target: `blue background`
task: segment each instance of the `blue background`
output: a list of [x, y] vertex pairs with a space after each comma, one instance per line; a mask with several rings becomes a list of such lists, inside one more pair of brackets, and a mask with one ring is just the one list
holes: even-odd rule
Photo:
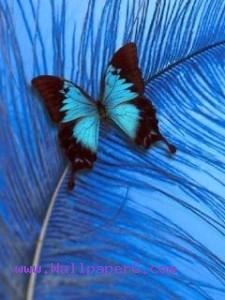
[[[225, 187], [225, 144], [224, 140], [225, 110], [225, 2], [221, 0], [142, 0], [138, 1], [120, 0], [73, 1], [27, 0], [6, 1], [0, 0], [0, 141], [1, 171], [0, 234], [1, 238], [0, 257], [0, 299], [7, 300], [39, 299], [44, 300], [110, 299], [143, 300], [147, 299], [166, 300], [180, 299], [185, 300], [225, 300], [225, 266], [224, 261], [225, 207], [224, 203]], [[110, 127], [102, 128], [97, 162], [92, 172], [85, 172], [77, 177], [77, 185], [73, 192], [67, 191], [67, 162], [57, 143], [57, 130], [50, 120], [42, 103], [32, 89], [30, 83], [33, 77], [42, 74], [54, 74], [72, 80], [87, 90], [93, 97], [98, 98], [100, 79], [113, 53], [128, 41], [136, 41], [141, 68], [146, 82], [146, 94], [156, 107], [161, 131], [178, 149], [177, 154], [171, 157], [163, 144], [159, 143], [147, 152], [136, 148], [118, 131]], [[171, 265], [177, 267], [177, 274], [173, 276], [137, 276], [133, 274], [83, 276], [71, 277], [40, 274], [29, 282], [29, 274], [15, 274], [11, 271], [15, 265], [32, 265], [38, 247], [37, 240], [40, 233], [45, 232], [38, 262], [43, 266], [57, 262], [66, 264], [73, 263], [124, 265], [138, 260], [143, 267], [151, 266]], [[48, 226], [43, 232], [43, 220]]]

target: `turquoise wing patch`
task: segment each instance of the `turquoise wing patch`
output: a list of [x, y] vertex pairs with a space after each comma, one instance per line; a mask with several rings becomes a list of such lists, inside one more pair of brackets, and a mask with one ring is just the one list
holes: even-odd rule
[[131, 104], [121, 104], [109, 110], [109, 115], [110, 117], [121, 129], [123, 131], [132, 139], [135, 139], [137, 132], [139, 121], [139, 111], [136, 106], [135, 106]]
[[97, 150], [99, 134], [100, 120], [98, 116], [89, 116], [81, 119], [77, 122], [73, 129], [73, 136], [76, 140], [78, 142], [83, 146], [88, 149], [95, 153], [97, 152]]
[[120, 74], [121, 70], [122, 69], [117, 69], [111, 65], [110, 64], [106, 72], [105, 81], [105, 86], [103, 98], [103, 103], [105, 107], [109, 109], [114, 107], [122, 103], [133, 100], [138, 97], [138, 94], [132, 91], [131, 88], [134, 84], [132, 83], [127, 82], [125, 78], [122, 78]]
[[98, 112], [95, 103], [91, 101], [88, 97], [80, 88], [69, 82], [65, 80], [61, 93], [64, 94], [64, 100], [62, 101], [62, 105], [60, 109], [61, 112], [64, 112], [64, 117], [61, 122], [64, 123], [70, 122], [74, 122], [73, 133], [73, 137], [75, 138], [76, 142], [81, 144], [85, 148], [92, 151], [92, 152], [96, 153], [97, 149], [99, 134], [100, 120]]
[[62, 121], [64, 123], [77, 120], [78, 119], [82, 117], [94, 115], [97, 115], [97, 110], [95, 104], [88, 99], [86, 95], [82, 92], [80, 88], [65, 80], [63, 88], [61, 91], [62, 94], [64, 94], [64, 100], [62, 101], [62, 105], [60, 109], [60, 111], [65, 113], [65, 115]]
[[138, 108], [132, 103], [139, 95], [138, 93], [132, 91], [133, 83], [129, 82], [124, 78], [120, 74], [122, 69], [116, 69], [113, 65], [109, 65], [105, 77], [105, 86], [102, 103], [104, 104], [107, 114], [108, 118], [115, 122], [119, 126], [121, 130], [125, 132], [130, 138], [135, 139], [137, 133], [140, 116]]

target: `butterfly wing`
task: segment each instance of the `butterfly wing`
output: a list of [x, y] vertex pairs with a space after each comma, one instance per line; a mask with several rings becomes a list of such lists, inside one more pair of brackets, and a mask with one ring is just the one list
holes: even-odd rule
[[159, 131], [158, 122], [156, 116], [156, 112], [150, 100], [144, 96], [144, 83], [141, 72], [138, 66], [138, 62], [136, 45], [133, 43], [128, 43], [115, 53], [106, 71], [102, 84], [103, 90], [103, 94], [101, 98], [101, 101], [105, 108], [108, 118], [118, 125], [136, 144], [144, 147], [149, 148], [151, 144], [162, 139], [167, 144], [171, 152], [175, 152], [175, 147], [169, 144]]
[[100, 124], [99, 115], [95, 104], [88, 95], [79, 87], [68, 81], [58, 77], [52, 76], [44, 76], [46, 75], [37, 77], [32, 80], [32, 84], [42, 97], [43, 98], [50, 116], [53, 121], [59, 124], [59, 138], [61, 146], [63, 147], [66, 155], [71, 163], [72, 174], [69, 183], [71, 189], [73, 186], [73, 173], [79, 170], [87, 168], [92, 168], [93, 164], [96, 159], [96, 154], [98, 142], [99, 128]]

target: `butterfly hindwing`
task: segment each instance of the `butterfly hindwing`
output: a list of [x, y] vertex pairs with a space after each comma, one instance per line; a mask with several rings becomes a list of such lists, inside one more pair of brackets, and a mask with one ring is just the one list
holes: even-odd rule
[[147, 148], [153, 143], [159, 140], [166, 142], [171, 152], [175, 152], [175, 148], [167, 142], [160, 132], [158, 126], [158, 122], [156, 118], [156, 113], [151, 101], [144, 96], [144, 83], [141, 72], [138, 66], [138, 62], [136, 45], [133, 43], [128, 43], [115, 53], [106, 71], [102, 85], [103, 85], [103, 94], [101, 98], [102, 103], [105, 107], [109, 119], [110, 119], [137, 144]]
[[[69, 123], [64, 123], [60, 126], [59, 131], [59, 138], [61, 146], [63, 147], [66, 155], [70, 161], [71, 163], [71, 176], [68, 183], [71, 190], [74, 186], [74, 173], [80, 170], [85, 169], [91, 169], [93, 166], [93, 164], [96, 160], [96, 152], [91, 150], [89, 147], [87, 147], [76, 138], [74, 138], [74, 129], [76, 126], [74, 127], [74, 122], [73, 124]], [[99, 129], [95, 128], [96, 132]]]
[[[60, 143], [71, 163], [72, 173], [85, 168], [92, 168], [93, 164], [96, 159], [96, 154], [98, 142], [99, 128], [100, 124], [99, 115], [95, 104], [88, 95], [81, 88], [66, 80], [53, 76], [40, 76], [33, 79], [32, 84], [38, 91], [43, 98], [49, 113], [53, 121], [59, 123], [59, 137]], [[71, 189], [73, 186], [73, 182], [72, 177], [69, 183]]]

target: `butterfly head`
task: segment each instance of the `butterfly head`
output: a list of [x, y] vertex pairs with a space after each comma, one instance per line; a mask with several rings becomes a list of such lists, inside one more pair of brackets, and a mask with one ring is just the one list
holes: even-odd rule
[[101, 101], [97, 101], [97, 108], [100, 116], [102, 120], [106, 120], [107, 118], [107, 113], [105, 107], [102, 103]]

